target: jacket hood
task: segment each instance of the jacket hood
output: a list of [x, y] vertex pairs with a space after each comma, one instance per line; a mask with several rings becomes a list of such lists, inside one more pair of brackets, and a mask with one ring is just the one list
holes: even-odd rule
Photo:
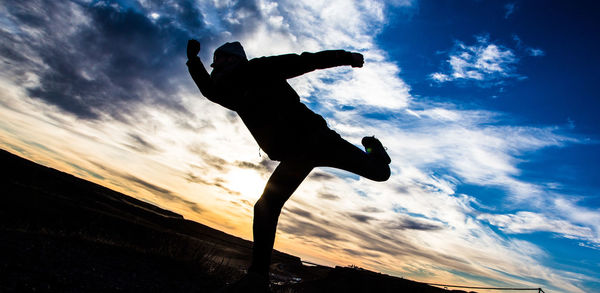
[[247, 60], [247, 58], [244, 50], [242, 46], [239, 42], [235, 41], [237, 42], [228, 42], [224, 44], [215, 50], [214, 54], [215, 56], [219, 54], [225, 54], [232, 55], [240, 57], [245, 60]]

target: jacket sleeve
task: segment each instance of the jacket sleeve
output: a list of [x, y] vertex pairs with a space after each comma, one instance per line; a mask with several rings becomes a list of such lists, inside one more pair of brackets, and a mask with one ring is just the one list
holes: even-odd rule
[[196, 57], [189, 60], [186, 63], [189, 72], [194, 81], [203, 95], [208, 99], [214, 102], [217, 98], [215, 94], [215, 87], [210, 76], [206, 70], [199, 57]]
[[257, 58], [250, 61], [255, 64], [253, 65], [260, 67], [260, 69], [287, 79], [295, 77], [318, 69], [322, 69], [339, 66], [352, 64], [352, 53], [342, 50], [329, 50], [315, 53], [304, 52], [300, 55], [296, 54], [290, 54]]

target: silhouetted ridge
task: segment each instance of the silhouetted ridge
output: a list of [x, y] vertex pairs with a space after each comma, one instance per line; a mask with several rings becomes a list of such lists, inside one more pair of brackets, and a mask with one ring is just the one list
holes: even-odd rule
[[108, 212], [125, 216], [153, 217], [153, 214], [165, 217], [169, 217], [183, 219], [181, 215], [175, 213], [123, 194], [94, 183], [81, 179], [69, 174], [47, 167], [40, 165], [12, 154], [4, 150], [0, 150], [0, 163], [4, 171], [4, 177], [0, 180], [5, 180], [11, 185], [36, 188], [41, 193], [59, 198], [63, 200], [67, 200], [81, 207], [92, 207], [98, 209], [104, 209]]
[[[100, 292], [113, 291], [138, 292], [142, 291], [161, 292], [196, 292], [200, 289], [214, 289], [222, 285], [229, 273], [221, 278], [207, 275], [216, 269], [246, 267], [252, 247], [252, 242], [225, 233], [193, 221], [186, 220], [180, 215], [57, 170], [39, 165], [0, 149], [0, 169], [3, 175], [0, 179], [3, 188], [0, 212], [0, 257], [3, 261], [0, 272], [0, 292], [28, 292], [36, 290], [72, 292]], [[273, 255], [277, 262], [300, 263], [300, 258], [275, 251]]]
[[[63, 292], [210, 292], [240, 277], [248, 267], [253, 243], [195, 222], [183, 219], [181, 215], [162, 209], [101, 186], [53, 169], [45, 167], [0, 150], [0, 169], [4, 175], [0, 179], [3, 189], [0, 211], [0, 256], [2, 262], [0, 269], [0, 292], [27, 292], [38, 291]], [[412, 281], [354, 268], [315, 266], [304, 266], [298, 257], [274, 251], [270, 281], [274, 293], [330, 292], [444, 292], [448, 291]]]

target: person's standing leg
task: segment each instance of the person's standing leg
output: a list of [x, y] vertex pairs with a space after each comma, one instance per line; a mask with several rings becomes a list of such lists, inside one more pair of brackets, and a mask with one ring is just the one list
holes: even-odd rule
[[275, 170], [269, 179], [262, 195], [254, 206], [253, 232], [254, 242], [252, 261], [249, 271], [263, 275], [268, 275], [271, 258], [279, 215], [284, 204], [310, 172], [314, 168], [310, 163], [298, 161], [282, 161]]

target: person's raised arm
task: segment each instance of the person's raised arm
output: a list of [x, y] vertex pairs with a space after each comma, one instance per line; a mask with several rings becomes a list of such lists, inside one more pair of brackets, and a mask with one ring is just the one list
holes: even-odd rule
[[267, 70], [279, 75], [286, 79], [295, 77], [314, 70], [346, 65], [354, 67], [362, 67], [364, 63], [364, 58], [362, 54], [340, 50], [330, 50], [312, 53], [305, 52], [300, 55], [294, 54], [290, 54], [253, 59], [251, 62]]
[[215, 99], [215, 92], [213, 83], [211, 78], [201, 61], [199, 57], [197, 56], [200, 51], [200, 43], [196, 40], [193, 39], [188, 41], [187, 48], [187, 54], [188, 60], [185, 64], [188, 66], [188, 70], [191, 76], [203, 95], [211, 101]]

